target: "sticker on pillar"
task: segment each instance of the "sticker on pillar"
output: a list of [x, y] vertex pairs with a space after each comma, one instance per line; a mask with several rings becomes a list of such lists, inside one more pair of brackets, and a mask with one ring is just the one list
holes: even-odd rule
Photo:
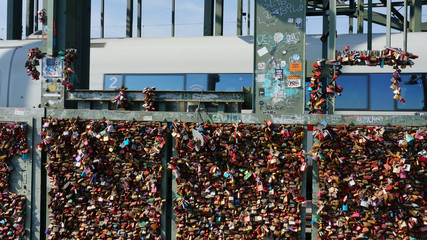
[[258, 64], [258, 69], [260, 70], [264, 70], [266, 65], [265, 62], [261, 62], [259, 63]]
[[295, 25], [294, 23], [295, 28], [302, 28], [302, 21], [303, 23], [302, 18], [299, 17], [295, 19]]
[[284, 37], [283, 33], [279, 32], [278, 32], [274, 34], [273, 38], [276, 43], [277, 43], [281, 42], [284, 38]]
[[275, 69], [275, 80], [282, 80], [283, 78], [283, 69]]
[[289, 66], [290, 66], [289, 71], [295, 72], [298, 71], [302, 71], [302, 63], [298, 62], [296, 63], [290, 63]]
[[264, 97], [265, 95], [265, 89], [263, 88], [259, 88], [259, 96]]
[[260, 57], [261, 57], [268, 53], [268, 51], [266, 47], [262, 47], [264, 48], [259, 49], [257, 52], [259, 56]]
[[281, 61], [281, 68], [285, 68], [286, 66], [286, 61]]
[[264, 74], [257, 74], [257, 82], [264, 82], [265, 80], [266, 75]]
[[298, 53], [293, 54], [290, 58], [289, 61], [293, 63], [300, 62], [301, 62], [301, 55]]
[[294, 24], [294, 19], [292, 18], [288, 18], [287, 22], [292, 24], [293, 22]]
[[288, 87], [291, 88], [296, 88], [301, 87], [301, 76], [297, 75], [288, 75]]

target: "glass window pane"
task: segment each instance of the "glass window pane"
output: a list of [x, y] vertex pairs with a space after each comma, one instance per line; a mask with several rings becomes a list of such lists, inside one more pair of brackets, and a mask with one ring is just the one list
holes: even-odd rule
[[[401, 74], [402, 81], [403, 82], [398, 85], [401, 87], [401, 96], [405, 99], [405, 103], [398, 102], [397, 105], [397, 110], [422, 110], [424, 106], [424, 102], [422, 101], [426, 98], [425, 97], [423, 93], [423, 88], [421, 84], [420, 86], [421, 80], [421, 79], [416, 82], [417, 83], [412, 84], [408, 84], [408, 82], [410, 79], [411, 74]], [[413, 77], [419, 77], [420, 75], [421, 74], [417, 74]], [[405, 84], [406, 81], [407, 84]]]
[[142, 75], [125, 75], [125, 86], [130, 90], [142, 90], [146, 87], [151, 87], [155, 86], [157, 91], [158, 90], [162, 91], [184, 90], [184, 83], [185, 77], [183, 74], [177, 75], [170, 74], [166, 75], [166, 74], [162, 75], [156, 74], [146, 74]]
[[394, 110], [394, 102], [393, 95], [394, 97], [393, 91], [390, 87], [391, 83], [390, 79], [393, 77], [392, 74], [369, 74], [370, 78], [370, 110], [377, 110], [390, 111]]
[[243, 86], [248, 87], [252, 87], [253, 83], [252, 74], [219, 74], [219, 80], [216, 84], [216, 86], [215, 90], [218, 91], [241, 91]]
[[204, 91], [208, 90], [207, 81], [207, 74], [187, 74], [186, 77], [186, 85], [185, 90], [190, 91]]
[[337, 80], [337, 85], [343, 87], [343, 91], [341, 96], [337, 96], [335, 101], [336, 105], [336, 109], [343, 110], [368, 110], [368, 75], [360, 75], [342, 74]]
[[104, 76], [104, 90], [113, 90], [118, 88], [122, 86], [123, 84], [123, 75], [111, 75], [107, 74], [105, 75]]

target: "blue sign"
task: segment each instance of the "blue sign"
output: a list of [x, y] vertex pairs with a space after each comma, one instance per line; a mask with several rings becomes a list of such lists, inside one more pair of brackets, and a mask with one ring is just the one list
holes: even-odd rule
[[123, 84], [123, 75], [106, 75], [108, 74], [104, 75], [104, 90], [114, 90], [122, 86]]

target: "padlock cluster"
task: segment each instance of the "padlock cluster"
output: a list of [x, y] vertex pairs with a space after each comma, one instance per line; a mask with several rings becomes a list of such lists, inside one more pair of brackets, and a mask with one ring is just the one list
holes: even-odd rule
[[25, 232], [25, 208], [26, 198], [24, 195], [20, 195], [11, 193], [0, 193], [0, 209], [3, 211], [0, 211], [0, 238], [6, 240], [6, 239], [15, 240], [23, 239]]
[[308, 90], [310, 94], [310, 100], [306, 103], [309, 108], [309, 114], [324, 114], [326, 109], [326, 105], [327, 99], [329, 95], [336, 95], [340, 96], [343, 89], [341, 86], [336, 86], [336, 79], [342, 74], [341, 69], [342, 67], [340, 61], [334, 60], [330, 61], [333, 65], [332, 71], [331, 75], [333, 76], [325, 90], [323, 89], [322, 84], [322, 70], [325, 66], [326, 59], [321, 59], [316, 61], [313, 65], [311, 76], [311, 80], [309, 85]]
[[38, 146], [49, 153], [49, 161], [47, 167], [50, 183], [49, 198], [49, 214], [50, 224], [45, 232], [49, 235], [48, 239], [152, 239], [159, 240], [161, 229], [160, 223], [161, 209], [164, 201], [161, 197], [161, 179], [162, 175], [161, 156], [160, 152], [165, 144], [164, 138], [167, 128], [159, 123], [154, 123], [96, 120], [64, 119], [45, 118], [41, 134], [43, 139]]
[[25, 205], [26, 199], [24, 195], [9, 193], [9, 183], [10, 171], [13, 169], [10, 162], [11, 158], [15, 156], [20, 156], [25, 160], [29, 151], [27, 148], [27, 125], [23, 123], [0, 123], [0, 239], [22, 239], [25, 234]]
[[130, 110], [132, 105], [131, 104], [127, 97], [127, 93], [126, 92], [127, 88], [123, 86], [122, 86], [114, 90], [119, 91], [118, 95], [116, 96], [112, 102], [114, 105], [114, 110]]
[[310, 153], [319, 166], [319, 176], [318, 180], [319, 194], [318, 210], [315, 214], [314, 220], [319, 224], [319, 238], [324, 239], [418, 239], [427, 233], [427, 206], [426, 202], [427, 156], [427, 128], [403, 127], [355, 126], [333, 126], [319, 125], [314, 134], [318, 140]]
[[62, 50], [58, 52], [58, 55], [61, 56], [61, 60], [64, 62], [64, 66], [62, 70], [62, 71], [64, 78], [62, 82], [63, 85], [69, 90], [75, 89], [74, 88], [74, 86], [68, 81], [71, 75], [73, 75], [75, 72], [72, 67], [72, 63], [77, 59], [77, 50], [73, 48], [69, 48], [69, 49]]
[[38, 13], [39, 22], [44, 23], [46, 19], [46, 14], [47, 16], [46, 11], [46, 9], [41, 9], [43, 10], [40, 10], [36, 13]]
[[156, 89], [156, 87], [150, 87], [152, 88], [147, 87], [141, 92], [144, 94], [145, 94], [144, 104], [142, 106], [145, 110], [146, 111], [155, 111], [155, 107], [153, 106], [154, 104], [153, 100], [154, 92]]
[[401, 70], [402, 69], [396, 69], [394, 73], [393, 72], [393, 77], [391, 80], [392, 84], [391, 82], [390, 88], [393, 89], [393, 93], [394, 95], [393, 99], [397, 100], [401, 102], [405, 103], [405, 101], [403, 97], [401, 95], [401, 89], [399, 86], [400, 82], [402, 82], [402, 80], [400, 76]]
[[10, 162], [11, 158], [15, 156], [20, 156], [25, 160], [29, 151], [27, 148], [27, 125], [23, 123], [0, 123], [0, 192], [7, 192], [9, 188], [9, 180], [10, 172], [13, 168]]
[[30, 48], [27, 54], [28, 58], [28, 59], [25, 64], [25, 68], [26, 66], [28, 76], [32, 76], [30, 77], [34, 80], [39, 80], [40, 74], [41, 73], [37, 70], [37, 66], [39, 66], [39, 59], [43, 58], [44, 54], [37, 48]]
[[301, 195], [302, 172], [306, 167], [305, 154], [302, 148], [303, 126], [294, 126], [275, 125], [270, 122], [262, 124], [204, 124], [175, 122], [172, 126], [172, 135], [176, 141], [177, 156], [173, 157], [169, 167], [174, 173], [177, 179], [177, 194], [174, 198], [177, 226], [177, 239], [263, 239], [267, 237], [291, 239], [299, 239], [301, 220], [301, 207], [305, 200]]
[[400, 77], [401, 70], [408, 66], [412, 67], [415, 63], [411, 60], [418, 58], [418, 55], [403, 51], [399, 48], [395, 48], [385, 47], [385, 49], [381, 51], [350, 51], [348, 46], [346, 46], [344, 51], [341, 52], [337, 51], [337, 60], [341, 62], [342, 65], [358, 65], [377, 66], [384, 67], [384, 65], [392, 66], [396, 70], [393, 74], [393, 78], [391, 79], [392, 85], [389, 87], [393, 89], [394, 99], [403, 103], [405, 103], [404, 99], [401, 95], [401, 90], [398, 84], [402, 81]]

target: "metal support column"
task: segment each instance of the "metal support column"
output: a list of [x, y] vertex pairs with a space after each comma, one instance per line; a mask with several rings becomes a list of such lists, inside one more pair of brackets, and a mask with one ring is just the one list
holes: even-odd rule
[[323, 35], [321, 39], [322, 43], [322, 58], [326, 59], [328, 58], [327, 53], [328, 53], [327, 36], [329, 33], [329, 21], [327, 13], [328, 7], [328, 0], [323, 0], [323, 25], [322, 23], [323, 31]]
[[171, 36], [174, 37], [175, 35], [175, 0], [172, 0], [172, 21], [171, 32]]
[[247, 13], [247, 34], [249, 37], [250, 33], [250, 21], [251, 17], [250, 19], [251, 6], [251, 2], [252, 1], [248, 0]]
[[22, 1], [18, 0], [8, 0], [7, 3], [7, 34], [6, 39], [8, 40], [12, 40], [21, 39], [22, 37]]
[[26, 15], [26, 36], [28, 36], [34, 32], [34, 0], [27, 0]]
[[240, 36], [242, 35], [242, 10], [243, 12], [242, 8], [243, 0], [237, 0], [237, 35]]
[[410, 3], [410, 17], [409, 30], [412, 32], [421, 32], [422, 30], [422, 0], [411, 0]]
[[386, 45], [387, 47], [391, 47], [391, 6], [391, 0], [387, 0], [387, 4], [386, 9], [387, 9], [386, 18]]
[[214, 16], [214, 0], [205, 0], [204, 5], [204, 36], [213, 36], [213, 28], [214, 24], [213, 20]]
[[126, 29], [126, 37], [128, 38], [132, 38], [133, 22], [133, 9], [134, 11], [133, 4], [133, 0], [127, 0], [127, 6]]
[[[69, 0], [65, 1], [49, 0], [45, 0], [47, 6], [43, 6], [47, 11], [47, 28], [43, 27], [43, 52], [47, 53], [48, 57], [56, 57], [58, 52], [69, 48], [73, 48], [77, 50], [77, 59], [72, 63], [72, 67], [75, 73], [68, 78], [68, 81], [74, 85], [78, 89], [89, 89], [90, 43], [91, 1], [83, 0]], [[58, 78], [47, 77], [46, 81], [42, 81], [42, 102], [49, 107], [63, 108], [65, 103], [64, 100], [58, 102], [58, 96], [64, 94], [64, 86], [60, 83]], [[45, 94], [52, 85], [55, 85], [55, 94]], [[49, 102], [55, 102], [55, 106], [46, 103]]]
[[105, 8], [104, 10], [105, 0], [101, 0], [101, 20], [100, 27], [101, 25], [100, 30], [100, 38], [104, 38], [104, 16]]
[[[328, 58], [331, 60], [336, 58], [336, 12], [337, 14], [336, 7], [336, 0], [332, 0], [328, 3], [330, 4], [329, 8], [330, 12], [329, 21], [329, 40], [328, 44], [329, 44], [328, 54]], [[331, 94], [330, 94], [328, 98], [328, 114], [334, 114], [335, 110], [335, 95]]]
[[140, 38], [142, 37], [142, 0], [138, 0], [137, 5], [137, 37]]
[[[295, 10], [291, 12], [282, 9], [280, 1], [260, 0], [256, 0], [255, 5], [254, 48], [254, 113], [267, 115], [292, 114], [303, 114], [305, 105], [305, 93], [304, 89], [305, 83], [305, 59], [306, 1], [294, 0], [288, 0], [286, 4]], [[274, 35], [274, 39], [280, 39], [275, 46], [263, 41], [257, 41], [257, 39], [265, 38], [272, 39]], [[293, 44], [288, 44], [287, 41], [282, 41], [289, 32], [297, 39]], [[275, 14], [265, 14], [265, 12], [270, 13], [275, 12]]]
[[35, 11], [34, 18], [34, 32], [38, 31], [38, 24], [39, 20], [38, 18], [39, 4], [39, 0], [35, 0], [35, 4], [34, 11]]
[[[353, 33], [354, 25], [354, 19], [352, 15], [349, 15], [349, 33], [351, 34]], [[354, 8], [355, 4], [355, 0], [350, 0], [349, 4], [349, 8]]]
[[222, 36], [223, 34], [223, 20], [224, 10], [223, 8], [224, 0], [216, 0], [215, 11], [215, 36]]
[[367, 46], [368, 50], [372, 50], [372, 0], [368, 0], [368, 27], [367, 42]]
[[404, 33], [403, 43], [403, 47], [405, 52], [407, 51], [407, 0], [403, 0], [404, 2], [404, 20], [403, 25], [404, 23], [403, 27]]
[[357, 33], [363, 33], [364, 23], [364, 0], [358, 0], [357, 5]]

